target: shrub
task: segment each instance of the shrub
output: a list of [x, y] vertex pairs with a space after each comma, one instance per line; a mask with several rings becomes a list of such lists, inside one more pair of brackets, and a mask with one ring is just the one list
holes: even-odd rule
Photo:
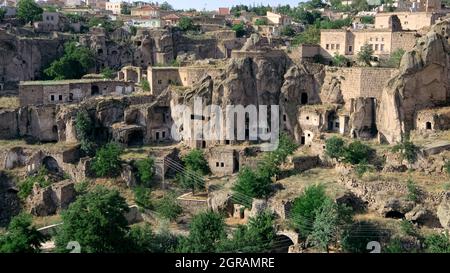
[[347, 59], [344, 55], [340, 55], [340, 54], [336, 52], [333, 57], [332, 61], [334, 66], [343, 67], [347, 66], [348, 62], [349, 64], [349, 59]]
[[325, 147], [325, 154], [331, 158], [338, 159], [340, 159], [344, 154], [345, 146], [345, 142], [341, 138], [334, 136], [326, 140]]
[[355, 142], [350, 143], [346, 149], [345, 147], [343, 158], [344, 156], [344, 162], [350, 163], [353, 164], [358, 164], [362, 162], [368, 162], [373, 152], [373, 149], [359, 141], [355, 141]]
[[97, 177], [115, 177], [119, 175], [121, 170], [121, 162], [120, 157], [122, 150], [120, 146], [114, 143], [109, 143], [97, 151], [91, 167], [91, 168], [95, 173]]
[[182, 160], [187, 169], [197, 172], [203, 175], [211, 173], [210, 172], [209, 166], [207, 161], [208, 160], [206, 160], [202, 150], [198, 149], [193, 149], [187, 154], [182, 158]]
[[263, 25], [267, 25], [267, 19], [263, 18], [259, 18], [255, 20], [255, 25], [259, 26]]
[[388, 61], [389, 66], [396, 68], [398, 68], [400, 65], [401, 60], [405, 52], [405, 50], [400, 48], [398, 49], [392, 53], [391, 53], [390, 57]]
[[199, 191], [201, 191], [205, 189], [205, 182], [203, 178], [202, 173], [198, 171], [194, 171], [188, 168], [185, 168], [183, 172], [178, 174], [177, 177], [177, 181], [180, 183], [182, 187], [186, 189], [190, 189], [192, 191], [192, 195]]
[[362, 221], [354, 223], [344, 230], [342, 237], [341, 244], [342, 248], [345, 252], [354, 253], [366, 253], [370, 251], [367, 248], [367, 244], [371, 241], [380, 241], [383, 235], [381, 231], [376, 225], [370, 222], [366, 221]]
[[245, 28], [243, 23], [238, 23], [240, 24], [236, 24], [232, 26], [232, 30], [236, 32], [236, 37], [241, 37], [245, 36], [246, 32]]
[[409, 201], [418, 202], [420, 198], [420, 190], [416, 184], [412, 179], [408, 179], [407, 183], [407, 187], [408, 193], [407, 198]]
[[365, 174], [363, 173], [365, 173], [374, 169], [373, 166], [372, 166], [368, 164], [364, 161], [363, 161], [359, 163], [358, 163], [355, 168], [356, 175], [360, 178]]
[[150, 189], [142, 186], [139, 186], [134, 189], [134, 198], [136, 203], [140, 206], [147, 209], [151, 209], [152, 208], [151, 191]]
[[147, 158], [145, 159], [139, 160], [136, 162], [136, 166], [138, 171], [139, 182], [145, 186], [150, 188], [154, 173], [153, 167], [154, 169], [154, 159], [152, 158]]
[[446, 234], [434, 234], [429, 236], [425, 238], [425, 248], [426, 252], [431, 253], [450, 253], [450, 242], [449, 238], [448, 233], [444, 233]]
[[182, 208], [177, 202], [175, 195], [173, 193], [169, 193], [163, 196], [163, 198], [157, 202], [156, 207], [156, 212], [160, 214], [162, 217], [170, 220], [173, 221], [183, 212]]
[[25, 200], [31, 193], [33, 189], [34, 184], [38, 184], [39, 186], [43, 188], [48, 186], [51, 185], [51, 180], [47, 179], [48, 170], [44, 167], [41, 167], [36, 174], [32, 176], [28, 176], [19, 186], [19, 190], [18, 195], [22, 200]]
[[450, 160], [449, 160], [445, 163], [444, 168], [444, 170], [448, 173], [446, 174], [450, 174]]
[[397, 144], [393, 147], [392, 151], [396, 153], [398, 152], [401, 154], [402, 158], [405, 158], [408, 162], [408, 163], [412, 164], [416, 161], [419, 148], [411, 141], [409, 140], [409, 136], [406, 136], [401, 142]]
[[102, 76], [106, 79], [114, 79], [116, 75], [116, 72], [112, 69], [108, 67], [109, 68], [104, 68], [101, 72]]
[[281, 29], [280, 34], [283, 36], [293, 37], [295, 35], [295, 31], [292, 27], [288, 25], [289, 26], [285, 26]]
[[373, 58], [374, 51], [373, 50], [372, 45], [370, 45], [366, 43], [367, 44], [364, 44], [359, 52], [358, 51], [357, 58], [358, 62], [362, 63], [368, 66], [371, 66], [371, 61]]
[[148, 81], [149, 80], [144, 79], [142, 80], [141, 81], [141, 86], [143, 91], [149, 92], [151, 90], [150, 85]]
[[80, 110], [77, 114], [75, 121], [75, 128], [78, 139], [79, 137], [81, 147], [80, 148], [84, 154], [89, 155], [91, 155], [93, 152], [95, 144], [92, 140], [93, 127], [93, 123], [87, 111], [85, 110]]
[[266, 197], [270, 194], [272, 190], [271, 186], [272, 182], [269, 176], [261, 176], [256, 172], [246, 167], [245, 167], [239, 172], [238, 176], [237, 181], [233, 188], [234, 192], [238, 193], [237, 198], [236, 196], [237, 201], [241, 199], [239, 203], [248, 206], [252, 202], [248, 199], [255, 198], [261, 198]]
[[82, 182], [76, 183], [74, 187], [77, 194], [80, 195], [87, 193], [89, 185], [89, 182], [87, 180], [83, 180]]

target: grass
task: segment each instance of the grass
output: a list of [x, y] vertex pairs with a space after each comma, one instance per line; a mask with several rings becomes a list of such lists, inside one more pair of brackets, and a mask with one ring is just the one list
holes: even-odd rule
[[20, 98], [11, 96], [12, 97], [0, 97], [0, 110], [1, 108], [8, 109], [14, 109], [19, 107], [19, 99]]

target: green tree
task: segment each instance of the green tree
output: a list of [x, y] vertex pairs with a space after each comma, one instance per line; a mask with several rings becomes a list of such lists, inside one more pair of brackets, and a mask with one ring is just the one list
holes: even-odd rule
[[334, 66], [343, 67], [347, 66], [348, 62], [349, 64], [349, 59], [348, 59], [343, 55], [340, 54], [336, 52], [335, 53], [332, 60]]
[[192, 170], [196, 172], [198, 172], [203, 175], [211, 173], [210, 172], [210, 171], [208, 163], [206, 159], [202, 150], [198, 149], [193, 149], [187, 153], [182, 159], [184, 165], [187, 169]]
[[81, 109], [77, 114], [75, 121], [75, 127], [77, 136], [80, 142], [81, 147], [80, 148], [84, 154], [89, 155], [91, 155], [93, 152], [95, 144], [92, 140], [93, 128], [93, 123], [88, 113], [85, 109]]
[[241, 37], [245, 36], [246, 32], [245, 28], [243, 23], [238, 23], [240, 24], [235, 24], [232, 26], [232, 30], [236, 32], [236, 37]]
[[366, 24], [374, 24], [375, 22], [375, 17], [373, 16], [362, 16], [361, 19], [361, 23]]
[[233, 233], [232, 238], [228, 240], [224, 240], [218, 248], [218, 252], [231, 252], [258, 253], [270, 251], [275, 246], [276, 231], [274, 221], [274, 217], [272, 213], [266, 211], [255, 216], [249, 219], [249, 223], [246, 225], [240, 225]]
[[150, 85], [148, 81], [149, 80], [144, 79], [142, 80], [141, 81], [141, 86], [143, 91], [148, 92], [151, 90]]
[[95, 63], [94, 54], [87, 48], [81, 46], [74, 42], [70, 42], [65, 44], [64, 55], [59, 59], [52, 62], [48, 68], [44, 70], [45, 75], [52, 79], [58, 80], [67, 79], [78, 79], [87, 73], [89, 69], [93, 67]]
[[302, 194], [294, 200], [291, 216], [291, 220], [293, 224], [303, 238], [307, 238], [313, 230], [313, 225], [316, 218], [317, 213], [320, 209], [328, 197], [326, 196], [324, 187], [321, 185], [313, 185], [306, 188]]
[[420, 199], [420, 190], [419, 188], [414, 181], [410, 178], [409, 178], [407, 182], [407, 189], [408, 191], [407, 198], [409, 201], [418, 202]]
[[209, 211], [200, 213], [194, 216], [191, 223], [189, 227], [189, 236], [181, 239], [180, 244], [179, 252], [188, 253], [202, 253], [215, 252], [216, 250], [223, 240], [226, 240], [225, 224], [223, 218], [220, 214], [213, 212]]
[[26, 23], [31, 22], [38, 21], [42, 19], [41, 17], [43, 12], [43, 10], [35, 1], [31, 0], [19, 0], [17, 4], [17, 17], [21, 20]]
[[152, 209], [153, 207], [153, 205], [151, 197], [151, 191], [150, 189], [143, 186], [138, 186], [133, 189], [134, 194], [134, 199], [137, 204], [141, 207], [148, 209]]
[[251, 205], [251, 198], [260, 198], [267, 197], [271, 193], [272, 189], [272, 182], [269, 176], [260, 176], [254, 171], [246, 167], [245, 167], [239, 172], [238, 176], [237, 181], [233, 188], [234, 192], [238, 193], [238, 197], [236, 201], [242, 201], [238, 203], [242, 203], [247, 206]]
[[371, 66], [371, 61], [373, 58], [374, 51], [373, 50], [372, 45], [370, 45], [366, 43], [362, 46], [360, 51], [358, 52], [357, 57], [358, 62], [368, 66]]
[[173, 10], [173, 6], [171, 5], [166, 1], [165, 1], [159, 6], [161, 10], [166, 11], [171, 11]]
[[114, 143], [109, 143], [103, 147], [98, 149], [92, 163], [91, 168], [95, 173], [97, 177], [115, 177], [120, 174], [121, 168], [121, 162], [120, 155], [122, 154], [122, 150], [120, 146]]
[[341, 207], [332, 200], [330, 198], [326, 198], [316, 213], [312, 228], [312, 231], [308, 237], [308, 241], [314, 245], [327, 252], [329, 251], [329, 245], [337, 242], [344, 227], [351, 222], [351, 211], [345, 207]]
[[66, 252], [67, 243], [71, 241], [77, 241], [81, 246], [81, 252], [86, 253], [103, 253], [124, 252], [129, 244], [126, 236], [129, 230], [128, 224], [124, 214], [129, 210], [126, 202], [124, 198], [120, 196], [119, 192], [115, 190], [111, 190], [98, 186], [91, 191], [83, 195], [78, 197], [76, 201], [71, 204], [68, 209], [62, 212], [61, 216], [63, 223], [56, 237], [56, 242], [57, 250], [61, 252]]
[[21, 200], [25, 200], [32, 192], [34, 184], [38, 184], [41, 188], [44, 188], [50, 185], [51, 185], [52, 181], [51, 180], [47, 178], [48, 172], [46, 168], [45, 167], [41, 167], [36, 174], [27, 177], [19, 186], [19, 190], [18, 195], [19, 196]]
[[255, 25], [258, 26], [267, 25], [267, 19], [265, 18], [259, 18], [255, 20]]
[[400, 65], [401, 60], [403, 56], [406, 51], [403, 49], [400, 48], [391, 53], [390, 57], [388, 61], [388, 65], [395, 68], [398, 68]]
[[194, 31], [198, 29], [198, 26], [194, 25], [194, 20], [193, 22], [192, 18], [186, 17], [181, 17], [178, 23], [178, 28], [183, 31]]
[[358, 164], [362, 162], [369, 162], [369, 160], [374, 152], [374, 150], [369, 146], [359, 141], [355, 141], [351, 143], [344, 150], [344, 162], [350, 163], [356, 165], [354, 164]]
[[112, 69], [108, 67], [109, 68], [106, 68], [102, 69], [101, 73], [104, 78], [107, 79], [114, 79], [116, 75], [116, 72]]
[[162, 217], [172, 221], [176, 220], [178, 216], [182, 213], [183, 209], [182, 208], [178, 203], [174, 194], [172, 193], [166, 193], [163, 198], [156, 202], [156, 212], [160, 214]]
[[338, 159], [342, 158], [344, 154], [345, 148], [345, 143], [343, 139], [335, 136], [332, 137], [326, 140], [325, 145], [325, 154], [331, 158]]
[[131, 14], [131, 10], [129, 6], [125, 4], [123, 6], [122, 4], [121, 10], [121, 14], [125, 15], [129, 15]]
[[12, 218], [9, 224], [6, 234], [0, 236], [0, 253], [35, 253], [40, 252], [40, 248], [41, 244], [45, 242], [48, 238], [42, 234], [38, 231], [32, 225], [32, 218], [29, 214], [22, 213]]
[[446, 234], [434, 234], [430, 235], [425, 238], [425, 251], [429, 253], [450, 253], [450, 242], [449, 238], [448, 233], [444, 233]]
[[178, 174], [177, 176], [177, 180], [181, 185], [183, 188], [188, 189], [192, 191], [192, 195], [199, 191], [201, 191], [205, 189], [205, 182], [203, 178], [203, 174], [199, 171], [195, 171], [189, 168], [185, 168], [183, 172]]
[[309, 25], [305, 31], [299, 34], [294, 38], [293, 45], [308, 44], [319, 44], [320, 42], [320, 30], [318, 27], [314, 25]]
[[155, 235], [152, 230], [150, 225], [147, 222], [143, 225], [138, 225], [132, 226], [126, 236], [128, 243], [126, 250], [129, 253], [153, 253], [157, 247], [156, 244]]
[[403, 139], [400, 143], [396, 144], [391, 150], [395, 153], [400, 153], [403, 159], [407, 159], [408, 163], [412, 164], [416, 161], [417, 157], [417, 152], [418, 154], [419, 149], [411, 140], [410, 142], [409, 136], [407, 136], [403, 138]]
[[149, 157], [141, 160], [136, 161], [136, 166], [138, 171], [138, 175], [139, 181], [142, 184], [147, 187], [150, 187], [153, 179], [154, 171], [154, 159]]
[[284, 36], [292, 37], [295, 36], [295, 31], [292, 27], [292, 26], [289, 25], [287, 26], [282, 27], [281, 31], [280, 32], [281, 35]]

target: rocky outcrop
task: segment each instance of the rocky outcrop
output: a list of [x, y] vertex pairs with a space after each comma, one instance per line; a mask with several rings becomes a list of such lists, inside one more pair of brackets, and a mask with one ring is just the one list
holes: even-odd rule
[[5, 172], [0, 172], [0, 227], [7, 226], [11, 219], [11, 218], [20, 213], [21, 207], [20, 200], [17, 194], [18, 191], [13, 182], [11, 177], [9, 177]]
[[215, 212], [224, 212], [228, 214], [232, 214], [233, 211], [232, 196], [230, 192], [226, 190], [223, 190], [219, 191], [214, 191], [209, 193], [208, 196], [207, 200], [208, 208]]
[[366, 139], [372, 138], [377, 132], [375, 121], [376, 117], [375, 113], [376, 111], [376, 104], [374, 98], [364, 98], [360, 97], [351, 101], [350, 120], [351, 127], [350, 131], [350, 135], [355, 138]]
[[450, 192], [446, 192], [443, 197], [442, 200], [437, 209], [437, 216], [441, 225], [446, 229], [450, 229]]
[[382, 94], [378, 109], [377, 124], [381, 140], [393, 143], [400, 141], [404, 135], [414, 128], [414, 118], [417, 111], [446, 103], [450, 96], [448, 87], [449, 85], [449, 60], [450, 46], [448, 42], [448, 37], [450, 33], [450, 18], [434, 25], [429, 33], [418, 39], [414, 48], [403, 56], [401, 62], [398, 74], [390, 79]]

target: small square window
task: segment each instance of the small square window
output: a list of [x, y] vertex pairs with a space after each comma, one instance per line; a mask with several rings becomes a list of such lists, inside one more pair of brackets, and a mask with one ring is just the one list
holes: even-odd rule
[[216, 167], [219, 167], [219, 162], [216, 162]]
[[63, 100], [63, 96], [61, 95], [59, 95], [59, 101], [62, 101]]
[[221, 162], [221, 167], [224, 167], [224, 162]]
[[54, 95], [51, 95], [50, 98], [51, 101], [54, 101], [55, 99]]

